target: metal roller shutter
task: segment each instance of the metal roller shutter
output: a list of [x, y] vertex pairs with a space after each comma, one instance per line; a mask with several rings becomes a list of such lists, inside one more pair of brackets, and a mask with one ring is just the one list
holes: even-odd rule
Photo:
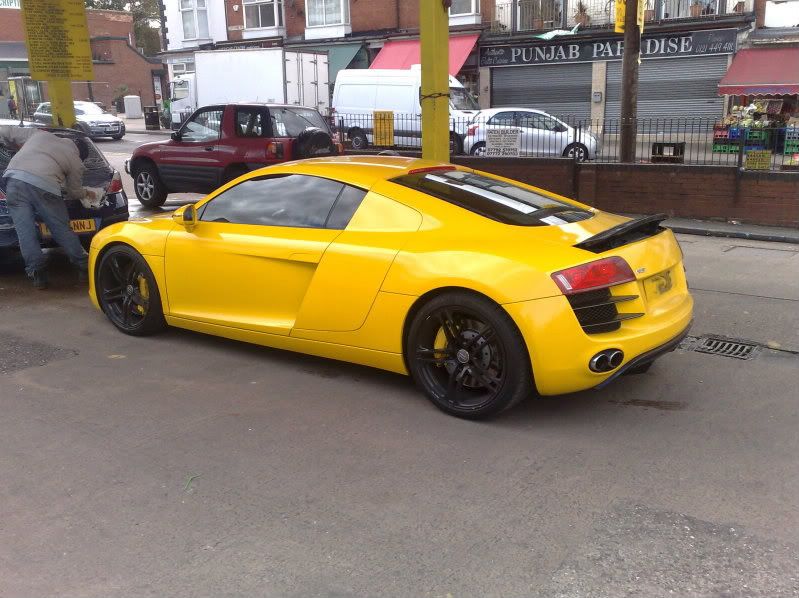
[[496, 68], [492, 68], [491, 85], [492, 107], [520, 107], [535, 108], [568, 120], [582, 120], [590, 118], [592, 63], [579, 63], [577, 64], [542, 65]]
[[[638, 119], [665, 118], [721, 118], [723, 114], [723, 98], [718, 96], [718, 83], [727, 71], [728, 55], [714, 55], [688, 58], [651, 59], [642, 61], [639, 72]], [[608, 62], [605, 115], [609, 119], [620, 119], [622, 65], [621, 61]]]

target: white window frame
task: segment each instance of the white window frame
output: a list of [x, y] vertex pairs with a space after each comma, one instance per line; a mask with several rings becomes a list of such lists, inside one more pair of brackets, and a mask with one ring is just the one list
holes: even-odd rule
[[[282, 29], [285, 25], [285, 20], [283, 10], [283, 0], [243, 0], [244, 20], [245, 30], [272, 29]], [[275, 25], [264, 25], [260, 24], [260, 6], [264, 4], [272, 4]], [[247, 22], [246, 10], [248, 6], [259, 6], [259, 25], [255, 27], [250, 27]]]
[[454, 13], [452, 7], [449, 8], [449, 17], [456, 17], [470, 15], [480, 15], [480, 0], [470, 0], [470, 6], [471, 10], [467, 12], [462, 12]]
[[315, 2], [321, 3], [323, 7], [326, 1], [327, 0], [306, 0], [306, 28], [322, 27], [345, 26], [350, 25], [350, 11], [349, 0], [339, 0], [338, 20], [334, 21], [333, 20], [327, 21], [327, 14], [323, 15], [324, 23], [314, 25], [310, 25], [311, 5]]
[[[179, 9], [181, 16], [181, 22], [183, 37], [184, 41], [189, 41], [210, 38], [210, 32], [207, 11], [207, 0], [179, 0]], [[185, 37], [185, 14], [191, 14], [193, 30], [193, 37]], [[205, 19], [205, 28], [208, 33], [206, 37], [199, 37], [199, 22], [201, 12]], [[190, 6], [184, 7], [184, 4], [189, 4]]]

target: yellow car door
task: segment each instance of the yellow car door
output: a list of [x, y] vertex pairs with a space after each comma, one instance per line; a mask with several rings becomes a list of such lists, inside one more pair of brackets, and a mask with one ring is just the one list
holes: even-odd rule
[[169, 234], [165, 252], [165, 271], [170, 314], [174, 317], [274, 334], [288, 335], [321, 259], [328, 246], [342, 231], [325, 227], [331, 210], [344, 187], [342, 183], [318, 177], [293, 174], [250, 178], [197, 205], [198, 222], [190, 230], [178, 228]]

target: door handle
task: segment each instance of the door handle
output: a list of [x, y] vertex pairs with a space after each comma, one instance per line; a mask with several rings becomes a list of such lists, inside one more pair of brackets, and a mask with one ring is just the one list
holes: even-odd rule
[[208, 151], [212, 151], [216, 148], [213, 146], [207, 146], [203, 148], [205, 149], [203, 150]]

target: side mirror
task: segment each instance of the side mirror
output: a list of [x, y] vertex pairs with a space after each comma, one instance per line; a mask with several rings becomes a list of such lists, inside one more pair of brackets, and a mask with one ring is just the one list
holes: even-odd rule
[[171, 139], [176, 141], [180, 141], [181, 139], [181, 135], [179, 131], [176, 131], [171, 134]]
[[197, 213], [194, 204], [189, 204], [179, 208], [173, 212], [172, 217], [173, 221], [179, 224], [188, 230], [194, 227], [197, 223]]

